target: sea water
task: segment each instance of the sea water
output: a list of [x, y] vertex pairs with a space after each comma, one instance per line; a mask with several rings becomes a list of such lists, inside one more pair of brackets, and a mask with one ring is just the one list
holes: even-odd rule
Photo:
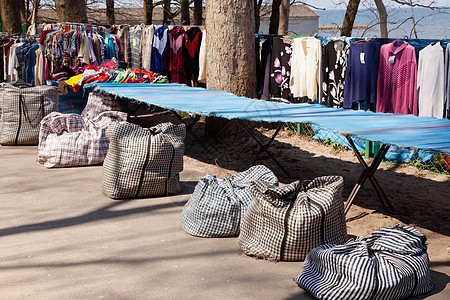
[[[422, 39], [450, 39], [450, 9], [445, 10], [448, 13], [437, 13], [437, 11], [423, 8], [414, 8], [414, 15], [416, 22], [420, 21], [416, 24], [417, 38]], [[388, 8], [388, 24], [389, 38], [403, 38], [406, 36], [409, 38], [416, 38], [413, 29], [413, 23], [411, 19], [412, 14], [410, 8]], [[380, 37], [380, 33], [378, 15], [376, 10], [373, 11], [366, 9], [358, 11], [354, 25], [368, 25], [369, 29], [353, 29], [352, 37], [365, 37], [369, 38], [375, 36]], [[319, 27], [338, 26], [342, 26], [345, 14], [345, 10], [339, 9], [329, 9], [325, 10], [318, 10], [314, 11], [319, 15]], [[319, 30], [319, 35], [326, 36], [334, 36], [340, 34], [339, 30], [331, 30], [323, 31]]]

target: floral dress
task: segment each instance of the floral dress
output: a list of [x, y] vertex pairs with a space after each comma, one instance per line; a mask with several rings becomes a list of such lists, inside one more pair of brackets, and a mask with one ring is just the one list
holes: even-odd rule
[[290, 76], [291, 66], [291, 60], [292, 48], [291, 44], [284, 40], [280, 37], [274, 37], [273, 40], [272, 50], [271, 79], [270, 85], [271, 87], [271, 98], [275, 100], [280, 100], [284, 102], [292, 102], [292, 94], [289, 87]]
[[344, 91], [345, 75], [349, 50], [349, 46], [344, 40], [336, 40], [330, 42], [325, 46], [323, 67], [322, 96], [322, 103], [327, 103], [327, 107], [340, 108], [343, 106], [344, 98]]

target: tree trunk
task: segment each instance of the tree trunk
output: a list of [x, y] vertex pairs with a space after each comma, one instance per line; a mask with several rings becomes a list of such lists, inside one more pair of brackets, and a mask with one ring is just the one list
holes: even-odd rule
[[144, 5], [144, 19], [143, 23], [146, 25], [151, 25], [152, 23], [153, 5], [153, 0], [145, 0], [143, 1]]
[[206, 0], [206, 24], [208, 32], [206, 36], [207, 50], [206, 57], [208, 57], [206, 71], [208, 88], [218, 90], [224, 90], [240, 96], [254, 97], [256, 92], [256, 75], [254, 21], [254, 0], [234, 0], [230, 1], [220, 0]]
[[290, 5], [290, 1], [288, 0], [282, 0], [279, 9], [280, 10], [279, 21], [278, 34], [282, 35], [286, 35], [288, 32], [289, 15]]
[[32, 11], [30, 17], [30, 24], [36, 24], [37, 15], [39, 8], [40, 4], [40, 0], [33, 0], [33, 6]]
[[163, 25], [169, 25], [171, 22], [171, 0], [164, 0], [164, 4], [163, 20]]
[[386, 10], [383, 0], [374, 0], [377, 7], [378, 12], [380, 21], [380, 37], [383, 38], [388, 38], [387, 21], [388, 16]]
[[55, 6], [57, 13], [58, 18], [58, 22], [65, 22], [84, 23], [88, 23], [86, 8], [86, 4], [85, 0], [55, 0]]
[[341, 36], [351, 36], [352, 31], [355, 18], [356, 18], [357, 11], [359, 6], [360, 0], [349, 0], [349, 1], [346, 12], [341, 30]]
[[1, 30], [10, 34], [22, 33], [21, 18], [20, 10], [21, 4], [20, 6], [20, 1], [4, 0], [0, 0], [0, 6], [1, 20], [2, 22], [1, 26]]
[[189, 4], [189, 0], [181, 0], [181, 24], [184, 25], [190, 25], [190, 19]]
[[114, 25], [115, 23], [115, 19], [114, 4], [114, 0], [106, 0], [106, 14], [107, 24], [110, 25]]
[[193, 19], [194, 25], [202, 25], [203, 21], [202, 12], [203, 14], [203, 1], [201, 0], [194, 0], [194, 14]]
[[260, 23], [260, 10], [262, 2], [262, 0], [254, 0], [255, 14], [255, 33], [256, 35], [259, 31]]
[[270, 19], [269, 30], [269, 34], [276, 34], [278, 33], [279, 23], [279, 15], [280, 11], [279, 10], [281, 2], [281, 0], [273, 0], [272, 5], [272, 10]]
[[26, 14], [26, 0], [12, 0], [14, 1], [18, 1], [20, 4], [20, 12], [21, 24], [25, 24], [27, 23]]

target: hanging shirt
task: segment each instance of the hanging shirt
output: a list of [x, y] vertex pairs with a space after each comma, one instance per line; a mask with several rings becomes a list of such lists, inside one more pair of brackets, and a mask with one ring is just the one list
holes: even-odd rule
[[199, 73], [199, 57], [200, 47], [202, 39], [202, 34], [201, 30], [197, 27], [193, 27], [186, 31], [185, 40], [185, 50], [184, 52], [186, 80], [187, 84], [189, 84], [197, 82]]
[[272, 42], [272, 37], [270, 37], [263, 42], [261, 49], [261, 62], [260, 73], [261, 71], [260, 81], [258, 84], [258, 95], [261, 99], [265, 100], [269, 100], [270, 86], [270, 76], [271, 64]]
[[376, 103], [377, 99], [377, 78], [379, 58], [380, 43], [376, 41], [359, 42], [351, 43], [350, 47], [345, 75], [344, 98], [344, 108], [352, 108], [353, 103], [358, 102], [363, 102]]
[[419, 59], [417, 75], [417, 84], [418, 108], [419, 116], [423, 116], [440, 118], [444, 118], [444, 88], [445, 90], [444, 83], [444, 52], [439, 42], [433, 45], [431, 44], [419, 51]]
[[22, 42], [21, 42], [14, 44], [10, 49], [8, 59], [9, 59], [8, 66], [8, 71], [9, 81], [13, 81], [18, 80], [21, 76], [20, 72], [21, 68], [21, 47], [25, 44]]
[[[123, 53], [123, 59], [125, 62], [129, 62], [129, 54], [128, 50], [129, 50], [128, 46], [129, 36], [129, 29], [128, 25], [124, 25], [123, 27], [118, 29], [117, 31], [117, 35], [118, 37], [122, 42], [124, 48]], [[118, 57], [118, 55], [114, 56], [117, 57]]]
[[199, 56], [199, 72], [198, 81], [202, 83], [206, 83], [206, 29], [202, 31], [202, 39], [200, 47]]
[[380, 50], [379, 67], [377, 89], [377, 112], [392, 113], [411, 114], [418, 115], [417, 100], [416, 96], [417, 86], [417, 69], [415, 48], [405, 41], [397, 40], [391, 43], [383, 45]]
[[153, 38], [151, 56], [151, 71], [164, 75], [167, 75], [167, 70], [165, 66], [166, 52], [166, 48], [168, 41], [168, 26], [164, 25], [155, 30]]
[[271, 95], [272, 99], [276, 100], [280, 100], [284, 102], [292, 102], [292, 94], [289, 85], [291, 70], [291, 61], [292, 47], [290, 43], [285, 42], [282, 38], [278, 37], [274, 37], [273, 40], [272, 54], [271, 67]]
[[39, 47], [39, 43], [35, 42], [27, 50], [25, 54], [25, 71], [24, 80], [28, 83], [32, 85], [35, 85], [35, 77], [36, 55], [36, 51]]
[[308, 37], [304, 38], [295, 38], [292, 45], [292, 57], [290, 83], [290, 89], [294, 98], [302, 97], [306, 96], [313, 101], [317, 99], [317, 91], [321, 84], [321, 56], [322, 58], [321, 44], [319, 40], [313, 37]]
[[450, 118], [450, 48], [448, 43], [446, 48], [445, 55], [445, 80], [444, 78], [445, 84], [445, 93], [446, 111], [446, 116], [449, 120]]
[[151, 61], [151, 53], [153, 38], [154, 32], [155, 30], [153, 25], [148, 26], [142, 29], [142, 30], [140, 46], [140, 53], [142, 60], [142, 69], [148, 71], [150, 71]]
[[36, 57], [35, 74], [34, 73], [35, 79], [35, 84], [36, 86], [40, 85], [44, 85], [45, 83], [44, 71], [45, 71], [44, 63], [43, 46], [41, 46], [34, 52], [36, 53]]
[[136, 26], [130, 27], [129, 30], [129, 40], [127, 45], [128, 49], [127, 51], [128, 53], [128, 67], [131, 69], [141, 69], [141, 57], [139, 51], [140, 53], [140, 45], [142, 30], [141, 26], [137, 25]]
[[322, 103], [327, 104], [328, 107], [339, 108], [343, 107], [344, 101], [344, 91], [345, 75], [349, 50], [349, 44], [340, 39], [337, 39], [328, 43], [325, 47], [324, 52], [322, 92]]
[[171, 83], [184, 83], [185, 81], [184, 60], [183, 51], [185, 39], [185, 31], [183, 27], [179, 26], [172, 29], [168, 33], [170, 49], [169, 50], [169, 79]]

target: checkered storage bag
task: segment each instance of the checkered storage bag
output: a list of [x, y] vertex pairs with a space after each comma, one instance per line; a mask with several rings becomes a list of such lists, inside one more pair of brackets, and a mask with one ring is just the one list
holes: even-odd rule
[[319, 245], [329, 243], [344, 243], [346, 239], [346, 227], [342, 195], [343, 185], [343, 178], [339, 176], [326, 176], [316, 178], [306, 185], [298, 181], [280, 187], [276, 187], [260, 181], [255, 181], [250, 184], [250, 191], [254, 195], [247, 212], [242, 219], [239, 238], [239, 244], [242, 251], [248, 255], [278, 261], [299, 261], [304, 259], [309, 251]]
[[353, 239], [342, 245], [322, 245], [314, 249], [308, 254], [301, 272], [294, 280], [299, 286], [318, 298], [323, 299], [383, 299], [390, 300], [407, 298], [429, 292], [433, 289], [429, 267], [429, 259], [427, 254], [426, 237], [415, 228], [400, 225], [378, 229], [366, 239], [361, 238]]
[[119, 102], [115, 96], [107, 94], [104, 94], [96, 92], [91, 92], [89, 94], [86, 106], [82, 112], [82, 115], [91, 117], [92, 118], [96, 116], [105, 111], [122, 111], [121, 106]]
[[6, 83], [0, 84], [0, 144], [5, 145], [37, 145], [39, 141], [40, 122], [49, 112], [57, 111], [58, 105], [58, 88], [50, 86], [43, 86], [31, 87], [26, 83], [21, 80], [14, 83]]
[[110, 141], [110, 147], [104, 162], [103, 171], [102, 191], [107, 196], [114, 199], [133, 198], [151, 196], [159, 196], [177, 193], [181, 191], [179, 183], [179, 174], [183, 168], [184, 141], [186, 133], [185, 124], [176, 125], [169, 123], [162, 123], [150, 128], [144, 128], [127, 122], [123, 123], [115, 122], [106, 130], [106, 136]]
[[181, 218], [181, 225], [183, 229], [191, 235], [203, 237], [216, 237], [235, 236], [239, 234], [239, 229], [241, 217], [245, 214], [252, 197], [249, 187], [249, 183], [255, 180], [259, 180], [268, 184], [277, 185], [278, 180], [271, 170], [262, 165], [252, 167], [246, 171], [223, 178], [216, 178], [215, 176], [207, 175], [198, 182], [191, 197], [184, 207]]
[[37, 162], [48, 168], [55, 167], [65, 167], [91, 165], [99, 164], [103, 162], [108, 150], [109, 142], [105, 135], [106, 128], [115, 120], [125, 122], [128, 114], [115, 111], [104, 112], [92, 119], [76, 114], [64, 114], [57, 112], [51, 113], [44, 118], [41, 123], [40, 136], [38, 150], [39, 151]]

